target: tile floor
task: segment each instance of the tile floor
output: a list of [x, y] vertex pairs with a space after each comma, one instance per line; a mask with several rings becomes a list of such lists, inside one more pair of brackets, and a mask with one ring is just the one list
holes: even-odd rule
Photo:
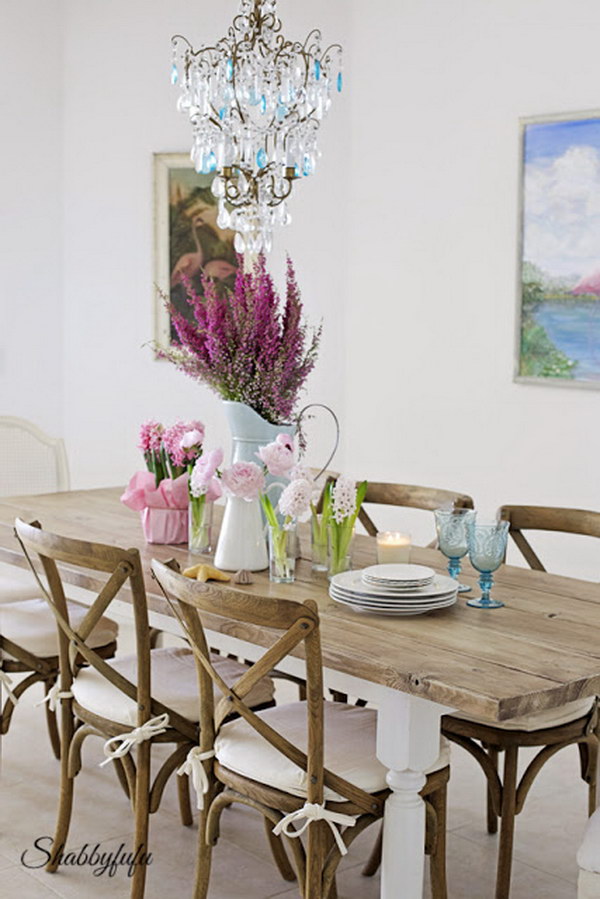
[[[42, 696], [31, 691], [16, 711], [11, 732], [2, 742], [2, 768], [0, 776], [0, 899], [17, 896], [23, 899], [126, 897], [128, 893], [127, 877], [123, 870], [111, 878], [106, 875], [95, 877], [89, 868], [67, 868], [54, 875], [22, 866], [21, 855], [28, 850], [28, 860], [34, 863], [42, 857], [32, 849], [35, 838], [53, 834], [59, 766], [51, 754], [46, 734], [43, 710], [32, 705]], [[578, 756], [571, 746], [547, 764], [518, 819], [511, 899], [575, 899], [577, 870], [575, 856], [585, 824], [586, 789], [578, 777]], [[454, 747], [449, 795], [448, 874], [451, 899], [485, 899], [493, 896], [496, 840], [484, 831], [484, 784], [478, 768], [468, 755]], [[229, 809], [223, 814], [221, 839], [214, 853], [210, 897], [216, 899], [263, 899], [298, 896], [295, 886], [281, 880], [270, 859], [260, 820], [250, 810]], [[130, 839], [130, 810], [111, 770], [97, 767], [101, 756], [100, 742], [92, 738], [85, 743], [84, 768], [77, 780], [69, 849], [101, 842], [103, 851], [115, 850]], [[151, 820], [151, 848], [154, 859], [148, 873], [147, 898], [190, 896], [197, 831], [180, 826], [174, 784], [169, 784], [161, 809]], [[358, 839], [341, 865], [337, 883], [340, 899], [377, 899], [380, 880], [361, 877], [361, 867], [369, 852], [376, 832], [373, 828]]]

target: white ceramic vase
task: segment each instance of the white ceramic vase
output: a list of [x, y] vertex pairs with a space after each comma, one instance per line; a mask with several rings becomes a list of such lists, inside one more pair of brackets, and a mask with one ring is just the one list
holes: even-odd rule
[[[248, 501], [232, 497], [228, 497], [215, 554], [215, 565], [219, 568], [232, 571], [243, 569], [254, 571], [266, 569], [269, 564], [265, 529], [259, 499]], [[242, 403], [225, 400], [223, 404], [232, 436], [233, 445], [231, 462], [246, 461], [258, 462], [256, 455], [259, 447], [273, 441], [280, 432], [294, 434], [294, 425], [275, 425], [265, 420], [253, 409]], [[272, 501], [276, 501], [271, 489], [270, 494]]]

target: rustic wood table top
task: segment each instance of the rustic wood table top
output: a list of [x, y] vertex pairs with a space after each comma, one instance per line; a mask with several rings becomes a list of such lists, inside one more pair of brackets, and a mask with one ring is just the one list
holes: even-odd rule
[[[497, 721], [557, 706], [571, 700], [600, 693], [600, 584], [504, 565], [497, 573], [493, 594], [506, 604], [501, 610], [469, 609], [461, 597], [454, 607], [419, 616], [394, 618], [355, 612], [330, 600], [326, 577], [313, 575], [309, 559], [310, 547], [307, 530], [302, 537], [303, 558], [298, 562], [296, 583], [288, 585], [270, 584], [267, 571], [253, 574], [253, 585], [242, 586], [209, 582], [205, 589], [222, 595], [228, 590], [303, 600], [309, 598], [318, 602], [322, 623], [323, 660], [326, 667]], [[0, 501], [0, 560], [25, 568], [26, 563], [13, 532], [13, 519], [38, 520], [44, 528], [63, 535], [139, 549], [146, 574], [149, 608], [167, 615], [171, 611], [149, 574], [149, 560], [176, 557], [184, 567], [199, 561], [183, 547], [145, 544], [138, 515], [119, 503], [120, 487], [41, 495], [5, 498]], [[217, 615], [205, 620], [206, 627], [261, 645], [269, 645], [269, 635]], [[375, 538], [356, 537], [354, 567], [361, 568], [375, 561]], [[414, 548], [412, 560], [445, 572], [446, 559], [436, 550]], [[82, 574], [61, 566], [65, 581], [94, 590], [102, 584], [94, 573]], [[460, 579], [476, 587], [476, 573], [466, 564]]]

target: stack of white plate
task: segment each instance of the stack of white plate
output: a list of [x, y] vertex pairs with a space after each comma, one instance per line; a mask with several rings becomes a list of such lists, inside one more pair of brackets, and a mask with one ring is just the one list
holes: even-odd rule
[[437, 575], [432, 569], [415, 565], [390, 564], [373, 566], [362, 571], [347, 571], [334, 576], [330, 583], [330, 596], [337, 602], [358, 611], [387, 615], [402, 616], [416, 615], [451, 606], [457, 601], [457, 582], [447, 576]]

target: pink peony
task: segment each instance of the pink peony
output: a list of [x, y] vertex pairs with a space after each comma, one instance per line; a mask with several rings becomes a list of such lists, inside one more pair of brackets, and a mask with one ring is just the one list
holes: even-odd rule
[[197, 429], [194, 429], [186, 432], [183, 436], [180, 442], [181, 449], [186, 450], [201, 446], [204, 438], [204, 433]]
[[221, 485], [215, 476], [217, 470], [222, 463], [223, 459], [223, 450], [219, 448], [205, 453], [201, 458], [197, 460], [192, 471], [190, 482], [190, 489], [193, 496], [200, 496], [206, 494], [208, 498], [214, 500], [218, 498], [222, 495]]
[[256, 454], [264, 464], [270, 474], [276, 476], [287, 475], [290, 470], [295, 465], [293, 443], [289, 435], [283, 434], [279, 434], [275, 441], [267, 445], [261, 447]]
[[222, 477], [223, 483], [230, 494], [236, 497], [250, 500], [256, 498], [263, 489], [265, 482], [264, 475], [257, 463], [241, 461], [233, 464], [230, 468], [223, 470]]

